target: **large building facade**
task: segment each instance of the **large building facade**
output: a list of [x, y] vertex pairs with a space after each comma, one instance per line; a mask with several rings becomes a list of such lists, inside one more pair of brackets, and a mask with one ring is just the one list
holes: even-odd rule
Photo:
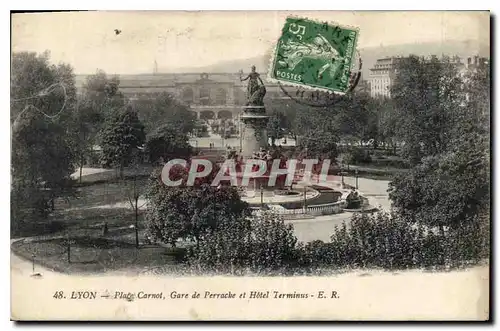
[[[152, 74], [124, 75], [119, 75], [120, 83], [120, 90], [124, 95], [133, 100], [141, 97], [150, 96], [156, 93], [166, 92], [172, 94], [179, 100], [191, 108], [192, 111], [196, 113], [197, 118], [206, 119], [220, 119], [231, 118], [236, 119], [241, 112], [242, 108], [246, 101], [246, 82], [240, 82], [239, 74], [223, 73], [188, 73], [170, 74], [156, 73]], [[280, 92], [279, 86], [267, 83], [265, 79], [265, 74], [260, 74], [266, 86], [267, 92], [266, 98], [284, 97]], [[86, 76], [77, 76], [77, 88], [81, 88]]]
[[[391, 97], [391, 88], [394, 82], [395, 75], [397, 74], [397, 64], [403, 57], [385, 57], [377, 60], [373, 68], [370, 69], [370, 74], [368, 80], [370, 95], [373, 97]], [[455, 65], [460, 75], [462, 75], [488, 63], [488, 59], [483, 57], [475, 56], [464, 58], [458, 56], [454, 56], [448, 59], [449, 63]], [[439, 58], [435, 55], [425, 56], [424, 59], [430, 61]]]
[[395, 65], [399, 59], [395, 57], [388, 57], [386, 58], [378, 59], [375, 64], [373, 68], [370, 69], [370, 74], [368, 80], [370, 88], [370, 95], [375, 98], [376, 97], [390, 97], [390, 89], [392, 85], [394, 77], [395, 71]]

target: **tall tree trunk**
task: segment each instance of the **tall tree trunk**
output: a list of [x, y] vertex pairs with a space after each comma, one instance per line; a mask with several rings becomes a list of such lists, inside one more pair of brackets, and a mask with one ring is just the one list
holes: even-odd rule
[[133, 184], [133, 195], [134, 200], [135, 224], [135, 230], [136, 248], [139, 248], [139, 243], [138, 224], [138, 203], [139, 195], [137, 189], [137, 183], [136, 179], [137, 179], [136, 173], [134, 173]]
[[444, 238], [446, 236], [445, 232], [444, 225], [440, 224], [439, 227], [441, 236]]
[[[83, 151], [81, 154], [80, 161], [79, 178], [79, 182], [81, 185], [82, 179], [82, 171], [85, 160], [85, 154]], [[84, 130], [84, 139], [83, 137], [84, 142], [86, 141], [86, 137], [85, 132]], [[84, 143], [83, 147], [84, 145], [83, 150], [85, 150], [85, 145]]]
[[136, 248], [139, 248], [139, 242], [138, 225], [138, 197], [136, 197], [135, 202], [135, 234], [136, 244]]
[[120, 162], [119, 173], [119, 178], [121, 179], [123, 178], [124, 168], [123, 162], [124, 161]]

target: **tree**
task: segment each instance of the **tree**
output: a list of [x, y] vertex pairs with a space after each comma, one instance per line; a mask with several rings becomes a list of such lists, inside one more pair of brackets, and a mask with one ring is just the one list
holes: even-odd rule
[[398, 129], [398, 116], [401, 115], [395, 108], [393, 103], [391, 99], [385, 98], [378, 101], [380, 106], [379, 111], [378, 132], [379, 136], [379, 140], [385, 144], [388, 144], [390, 148], [392, 148], [394, 154], [396, 154]]
[[160, 126], [168, 124], [172, 127], [175, 127], [178, 131], [186, 134], [192, 132], [195, 126], [196, 120], [195, 114], [189, 110], [190, 109], [180, 103], [169, 93], [164, 92], [148, 97], [140, 97], [133, 102], [135, 109], [137, 109], [141, 120], [145, 125], [147, 131], [152, 131]]
[[118, 167], [120, 171], [120, 177], [123, 177], [123, 170], [130, 162], [134, 153], [138, 148], [142, 148], [144, 144], [145, 138], [144, 126], [140, 121], [136, 112], [128, 107], [125, 109], [119, 110], [114, 112], [109, 116], [104, 124], [102, 129], [99, 134], [100, 145], [102, 150], [101, 163], [107, 167]]
[[[20, 186], [15, 188], [17, 192], [26, 190], [34, 195], [27, 194], [27, 207], [33, 203], [37, 205], [36, 209], [39, 215], [46, 216], [54, 209], [54, 199], [59, 196], [70, 194], [71, 179], [70, 175], [74, 171], [72, 163], [74, 156], [66, 137], [64, 128], [54, 123], [48, 122], [39, 114], [24, 114], [12, 136], [12, 175], [14, 179], [13, 183]], [[22, 205], [24, 201], [17, 201]]]
[[[211, 180], [209, 176], [194, 186], [187, 186], [167, 187], [161, 180], [158, 173], [153, 173], [149, 181], [146, 193], [148, 204], [146, 219], [148, 235], [154, 240], [175, 245], [178, 239], [182, 239], [195, 241], [197, 245], [208, 235], [218, 229], [222, 221], [238, 222], [249, 214], [248, 204], [242, 201], [236, 188], [230, 186], [214, 187], [209, 184]], [[186, 179], [187, 173], [184, 168], [179, 177]], [[171, 174], [171, 179], [175, 180], [176, 176]]]
[[93, 146], [96, 142], [96, 138], [104, 118], [102, 114], [95, 108], [94, 108], [89, 100], [81, 97], [76, 103], [75, 110], [73, 114], [73, 118], [74, 120], [71, 126], [75, 129], [73, 130], [74, 138], [74, 148], [78, 157], [76, 161], [79, 168], [79, 180], [81, 183], [83, 168], [87, 162], [87, 158], [91, 155]]
[[488, 199], [489, 182], [484, 180], [484, 170], [472, 163], [467, 154], [462, 152], [448, 152], [435, 156], [430, 156], [423, 159], [422, 163], [414, 167], [407, 173], [398, 175], [390, 185], [390, 197], [396, 210], [404, 219], [414, 223], [418, 222], [433, 227], [457, 227], [472, 220], [474, 216], [487, 207]]
[[368, 95], [360, 93], [346, 95], [338, 99], [330, 108], [327, 115], [330, 121], [334, 121], [332, 125], [344, 141], [362, 142], [372, 139], [376, 140], [378, 138], [377, 125], [378, 118], [377, 113], [377, 102]]
[[464, 106], [457, 108], [452, 135], [453, 146], [457, 149], [468, 149], [483, 153], [488, 159], [490, 147], [489, 141], [490, 137], [490, 63], [483, 63], [476, 68], [465, 73], [463, 77], [466, 100]]
[[82, 90], [82, 94], [76, 101], [75, 109], [73, 113], [72, 122], [70, 126], [74, 141], [74, 148], [78, 156], [77, 162], [80, 172], [79, 179], [81, 183], [82, 170], [93, 150], [93, 146], [97, 144], [98, 134], [101, 129], [104, 122], [113, 112], [123, 108], [125, 104], [125, 98], [119, 90], [119, 81], [118, 76], [108, 77], [104, 71], [98, 70], [95, 74], [87, 76]]
[[287, 119], [282, 112], [277, 112], [272, 114], [268, 122], [267, 127], [267, 131], [268, 135], [271, 139], [273, 145], [275, 145], [275, 140], [283, 138], [288, 129], [288, 124]]
[[98, 70], [95, 74], [87, 76], [85, 83], [83, 85], [83, 99], [86, 106], [91, 108], [93, 113], [100, 114], [102, 121], [115, 111], [125, 107], [126, 101], [124, 96], [119, 89], [120, 82], [118, 76], [109, 77], [103, 70]]
[[179, 131], [175, 128], [168, 124], [159, 127], [149, 134], [148, 134], [145, 147], [145, 152], [149, 157], [150, 162], [154, 163], [162, 159], [166, 162], [173, 158], [188, 158], [192, 153], [192, 148], [189, 143], [189, 139], [185, 133]]
[[322, 110], [316, 109], [312, 109], [312, 108], [297, 104], [298, 105], [293, 105], [292, 109], [295, 109], [296, 113], [296, 117], [294, 123], [292, 126], [293, 133], [301, 137], [309, 132], [317, 125], [321, 124], [318, 114], [322, 114]]
[[41, 54], [24, 52], [12, 54], [11, 95], [12, 143], [12, 204], [13, 220], [23, 219], [34, 213], [45, 218], [54, 208], [54, 199], [60, 196], [72, 194], [70, 176], [73, 171], [74, 150], [69, 125], [74, 103], [76, 91], [71, 67], [65, 64], [56, 65], [50, 65], [48, 52]]
[[197, 137], [204, 137], [208, 136], [208, 126], [203, 122], [196, 120], [198, 121], [195, 121], [194, 129], [193, 130]]
[[139, 211], [146, 203], [139, 204], [139, 198], [142, 192], [142, 186], [139, 181], [141, 152], [137, 151], [136, 150], [132, 157], [131, 166], [130, 164], [131, 172], [131, 179], [124, 180], [127, 191], [127, 197], [131, 207], [134, 213], [134, 221], [135, 238], [136, 248], [139, 248]]
[[[469, 101], [461, 104], [447, 114], [448, 122], [445, 129], [447, 133], [446, 138], [441, 138], [442, 143], [434, 146], [439, 149], [438, 153], [425, 157], [407, 173], [397, 176], [390, 186], [390, 196], [397, 212], [405, 219], [412, 222], [419, 222], [431, 226], [438, 226], [444, 231], [445, 227], [457, 228], [477, 220], [477, 216], [488, 215], [490, 202], [489, 187], [490, 183], [489, 166], [489, 134], [487, 116], [489, 106], [481, 100], [488, 96], [489, 90], [489, 67], [470, 74], [465, 83], [465, 92]], [[421, 137], [436, 136], [435, 127], [426, 127], [426, 131], [419, 133]], [[424, 150], [420, 149], [416, 152], [420, 153]]]
[[464, 101], [464, 96], [462, 92], [462, 80], [458, 74], [457, 66], [447, 58], [439, 59], [435, 57], [430, 60], [413, 56], [402, 58], [397, 65], [397, 72], [391, 92], [396, 108], [400, 114], [398, 126], [399, 130], [398, 135], [404, 143], [403, 156], [412, 164], [417, 164], [423, 157], [437, 154], [444, 151], [450, 146], [451, 138], [450, 132], [453, 125], [454, 114]]
[[305, 150], [305, 158], [324, 158], [335, 159], [337, 155], [337, 146], [339, 138], [335, 133], [322, 129], [317, 130], [308, 132], [305, 136], [302, 137], [301, 145]]
[[[297, 136], [303, 133], [300, 129], [300, 121], [298, 118], [299, 114], [309, 108], [290, 99], [285, 99], [277, 98], [268, 100], [266, 106], [270, 115], [272, 116], [279, 113], [283, 115], [284, 119], [283, 127], [285, 130], [284, 134], [291, 134], [297, 141]], [[280, 120], [277, 122], [281, 122], [281, 118]]]

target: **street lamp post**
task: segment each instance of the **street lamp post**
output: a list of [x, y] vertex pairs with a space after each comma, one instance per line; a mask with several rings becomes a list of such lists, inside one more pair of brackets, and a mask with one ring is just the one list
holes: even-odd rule
[[242, 113], [238, 114], [238, 118], [239, 134], [239, 144], [240, 146], [239, 150], [241, 154], [242, 151], [242, 133], [243, 135], [242, 131], [241, 118], [241, 114]]
[[305, 186], [304, 186], [304, 199], [303, 203], [304, 207], [304, 213], [308, 212], [307, 211], [306, 198], [307, 187]]
[[342, 163], [341, 165], [341, 179], [342, 187], [344, 187], [344, 168]]
[[222, 136], [222, 148], [224, 148], [225, 144], [224, 145], [225, 135], [225, 121], [222, 121], [223, 129], [222, 128], [222, 133], [221, 138]]
[[260, 186], [260, 191], [261, 205], [261, 209], [264, 209], [263, 199], [263, 195], [264, 189], [263, 191], [262, 182]]
[[356, 169], [355, 172], [356, 186], [356, 190], [358, 190], [358, 169]]

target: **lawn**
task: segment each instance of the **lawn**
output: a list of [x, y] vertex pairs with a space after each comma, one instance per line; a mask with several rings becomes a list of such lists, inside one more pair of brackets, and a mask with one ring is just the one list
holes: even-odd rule
[[35, 263], [49, 269], [63, 273], [89, 274], [123, 270], [140, 273], [152, 269], [171, 266], [173, 270], [178, 269], [185, 249], [148, 245], [142, 245], [138, 250], [132, 240], [124, 240], [124, 238], [79, 236], [71, 236], [70, 241], [70, 248], [68, 257], [68, 241], [64, 237], [30, 242], [21, 240], [13, 243], [11, 248], [18, 256], [31, 261], [34, 255]]
[[[16, 254], [31, 261], [34, 253], [36, 263], [53, 270], [65, 273], [97, 273], [123, 269], [134, 270], [140, 272], [150, 268], [170, 266], [175, 269], [184, 248], [178, 248], [156, 245], [150, 245], [145, 242], [144, 217], [143, 210], [139, 210], [138, 226], [140, 249], [135, 248], [135, 214], [128, 201], [128, 197], [132, 190], [133, 181], [129, 178], [125, 180], [110, 179], [91, 183], [85, 183], [77, 188], [77, 197], [67, 200], [59, 199], [55, 205], [55, 211], [48, 219], [23, 225], [15, 237], [31, 237], [31, 238], [14, 242], [11, 247]], [[147, 178], [141, 177], [136, 183], [140, 192], [144, 190]], [[68, 237], [70, 241], [70, 260], [68, 261]], [[106, 222], [108, 230], [104, 236], [103, 229]]]
[[[78, 187], [77, 192], [77, 196], [67, 202], [60, 199], [57, 203], [57, 209], [82, 207], [86, 208], [96, 206], [100, 206], [125, 202], [128, 204], [128, 199], [133, 196], [134, 188], [134, 181], [130, 177], [123, 180], [114, 180], [100, 181], [89, 184], [85, 184]], [[143, 176], [136, 179], [136, 190], [141, 194], [143, 194], [149, 178]]]
[[[38, 236], [14, 242], [11, 247], [16, 254], [31, 261], [33, 253], [36, 257], [36, 263], [53, 270], [65, 273], [97, 273], [123, 269], [140, 272], [144, 269], [176, 264], [176, 256], [182, 252], [182, 248], [174, 249], [170, 247], [155, 245], [150, 245], [145, 242], [144, 215], [140, 213], [138, 222], [140, 249], [135, 248], [135, 219], [132, 209], [126, 208], [72, 208], [74, 209], [59, 210], [45, 222], [45, 227], [40, 226], [44, 222], [39, 222], [33, 230]], [[108, 232], [104, 236], [103, 229], [104, 222], [108, 227]], [[68, 236], [70, 240], [70, 259], [68, 262]]]

